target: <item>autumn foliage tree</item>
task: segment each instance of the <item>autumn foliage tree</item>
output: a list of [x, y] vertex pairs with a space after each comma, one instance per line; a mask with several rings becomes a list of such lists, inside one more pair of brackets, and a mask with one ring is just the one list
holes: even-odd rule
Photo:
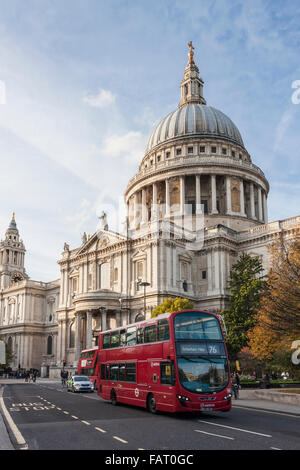
[[163, 313], [170, 312], [176, 312], [176, 311], [192, 309], [194, 308], [194, 303], [186, 298], [182, 298], [178, 297], [174, 299], [170, 298], [165, 298], [161, 304], [154, 308], [153, 312], [152, 313], [152, 318], [153, 318]]
[[256, 318], [256, 326], [248, 333], [249, 345], [253, 354], [260, 359], [271, 359], [277, 351], [290, 351], [292, 341], [300, 338], [300, 240], [291, 242], [285, 242], [281, 241], [273, 245], [270, 250], [271, 258], [271, 268], [267, 277], [267, 289], [261, 301], [261, 305]]

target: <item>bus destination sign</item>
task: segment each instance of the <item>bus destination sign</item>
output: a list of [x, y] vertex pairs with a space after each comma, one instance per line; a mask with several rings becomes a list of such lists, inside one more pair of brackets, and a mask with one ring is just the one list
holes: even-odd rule
[[223, 343], [215, 342], [176, 342], [176, 350], [178, 355], [210, 355], [221, 356], [225, 355], [225, 351]]

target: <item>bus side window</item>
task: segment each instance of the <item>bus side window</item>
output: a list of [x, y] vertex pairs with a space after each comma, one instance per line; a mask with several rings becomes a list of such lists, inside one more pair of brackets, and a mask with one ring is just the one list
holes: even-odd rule
[[127, 341], [127, 346], [132, 346], [136, 344], [136, 326], [127, 328], [127, 335], [126, 333]]
[[144, 343], [147, 343], [156, 342], [156, 324], [148, 326], [147, 326], [144, 331]]
[[112, 332], [111, 335], [111, 348], [119, 347], [119, 330]]
[[120, 346], [122, 347], [126, 346], [126, 329], [122, 329], [120, 332]]
[[110, 333], [108, 333], [103, 335], [103, 349], [107, 349], [110, 348]]
[[169, 324], [168, 319], [158, 320], [158, 341], [164, 341], [169, 340], [170, 337], [169, 332]]
[[105, 368], [106, 370], [105, 364], [101, 364], [101, 379], [104, 380], [105, 380], [106, 376], [105, 378]]
[[127, 363], [126, 366], [126, 381], [129, 382], [136, 382], [136, 363]]
[[118, 381], [119, 379], [119, 365], [117, 364], [114, 364], [110, 365], [110, 380], [113, 381]]
[[126, 381], [125, 364], [120, 364], [119, 367], [119, 381]]
[[143, 344], [144, 340], [144, 329], [142, 328], [138, 328], [137, 333], [137, 344]]

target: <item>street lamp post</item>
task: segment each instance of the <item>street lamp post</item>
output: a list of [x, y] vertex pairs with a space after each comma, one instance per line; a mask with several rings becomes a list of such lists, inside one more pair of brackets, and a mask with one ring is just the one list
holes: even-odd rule
[[150, 286], [150, 283], [146, 282], [140, 282], [139, 285], [144, 287], [144, 316], [146, 320], [146, 287]]

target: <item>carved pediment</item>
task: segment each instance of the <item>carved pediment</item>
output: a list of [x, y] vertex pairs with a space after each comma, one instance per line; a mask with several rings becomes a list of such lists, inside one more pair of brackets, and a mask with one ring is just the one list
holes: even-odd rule
[[104, 249], [117, 243], [125, 241], [126, 237], [116, 233], [105, 230], [100, 230], [91, 237], [86, 241], [77, 253], [78, 255]]

